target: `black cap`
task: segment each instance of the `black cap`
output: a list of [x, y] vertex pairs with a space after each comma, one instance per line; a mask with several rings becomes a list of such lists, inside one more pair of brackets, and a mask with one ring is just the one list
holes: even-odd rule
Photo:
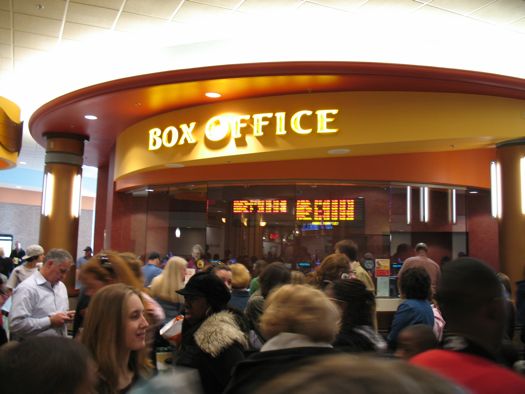
[[197, 296], [204, 297], [210, 304], [217, 305], [226, 305], [229, 301], [231, 296], [230, 292], [222, 280], [213, 273], [201, 272], [192, 276], [184, 288], [177, 291], [177, 293], [186, 296]]
[[89, 246], [88, 246], [84, 248], [83, 251], [87, 251], [92, 252], [93, 251], [91, 247]]
[[160, 254], [157, 252], [151, 252], [148, 256], [148, 260], [160, 259]]

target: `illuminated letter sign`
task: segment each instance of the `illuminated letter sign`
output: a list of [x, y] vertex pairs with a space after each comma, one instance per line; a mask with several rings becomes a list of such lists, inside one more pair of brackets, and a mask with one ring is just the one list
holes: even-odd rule
[[[295, 112], [288, 118], [286, 112], [246, 114], [238, 115], [223, 114], [211, 117], [206, 123], [204, 129], [204, 135], [207, 140], [214, 142], [222, 141], [229, 137], [237, 139], [241, 138], [243, 129], [251, 128], [253, 137], [261, 137], [271, 130], [270, 123], [274, 123], [274, 136], [287, 136], [287, 118], [290, 129], [298, 135], [337, 133], [339, 128], [329, 128], [329, 123], [335, 122], [335, 117], [338, 113], [339, 109], [324, 109], [313, 111], [307, 109]], [[198, 143], [193, 134], [197, 124], [196, 122], [179, 124], [179, 128], [172, 125], [168, 126], [163, 130], [159, 128], [153, 128], [149, 130], [148, 150], [157, 150], [162, 147], [171, 148], [176, 145], [193, 144]], [[305, 124], [314, 125], [305, 118], [311, 118], [316, 115], [316, 130], [312, 127], [306, 129]]]

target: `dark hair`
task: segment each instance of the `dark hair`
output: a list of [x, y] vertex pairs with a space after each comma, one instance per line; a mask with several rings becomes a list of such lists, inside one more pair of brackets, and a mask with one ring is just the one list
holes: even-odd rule
[[264, 268], [259, 277], [259, 279], [261, 294], [265, 299], [272, 289], [277, 286], [287, 284], [291, 282], [291, 274], [284, 264], [279, 262], [273, 262]]
[[431, 292], [431, 283], [430, 276], [424, 268], [420, 267], [414, 267], [408, 269], [402, 273], [400, 280], [400, 288], [402, 295], [408, 299], [415, 299], [422, 300], [429, 299]]
[[341, 240], [335, 244], [335, 251], [346, 255], [350, 260], [352, 262], [357, 260], [358, 248], [357, 244], [353, 241], [349, 240]]
[[70, 394], [77, 392], [79, 386], [87, 382], [87, 376], [89, 369], [88, 363], [91, 357], [87, 349], [78, 342], [71, 339], [60, 337], [31, 337], [20, 343], [12, 342], [0, 348], [0, 380], [3, 394]]
[[159, 253], [157, 252], [151, 252], [148, 256], [148, 260], [160, 259], [161, 257]]
[[502, 287], [498, 279], [494, 270], [484, 262], [470, 257], [463, 257], [455, 260], [447, 264], [443, 268], [440, 282], [435, 297], [438, 302], [444, 318], [448, 320], [447, 316], [452, 314], [456, 317], [465, 318], [476, 312], [480, 307], [487, 304], [495, 298], [502, 296]]
[[375, 304], [375, 297], [373, 293], [367, 289], [365, 284], [357, 279], [354, 278], [350, 279], [340, 279], [336, 280], [330, 285], [336, 299], [347, 303], [342, 318], [342, 323], [343, 327], [352, 327], [366, 325], [371, 326], [373, 322], [373, 312]]

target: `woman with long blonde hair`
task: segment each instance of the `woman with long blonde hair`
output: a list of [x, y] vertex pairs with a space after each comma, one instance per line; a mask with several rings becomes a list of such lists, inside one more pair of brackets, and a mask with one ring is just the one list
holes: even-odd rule
[[166, 320], [170, 320], [176, 316], [181, 312], [184, 301], [184, 297], [176, 292], [184, 287], [185, 274], [188, 263], [183, 257], [174, 256], [168, 260], [162, 273], [153, 279], [150, 290], [151, 295], [161, 306], [164, 310], [166, 316]]
[[81, 341], [91, 352], [98, 366], [99, 383], [97, 392], [105, 394], [122, 393], [127, 392], [139, 378], [150, 376], [151, 366], [147, 358], [146, 335], [147, 321], [144, 314], [144, 306], [140, 292], [132, 287], [122, 284], [113, 284], [100, 289], [91, 300], [85, 319], [83, 332]]

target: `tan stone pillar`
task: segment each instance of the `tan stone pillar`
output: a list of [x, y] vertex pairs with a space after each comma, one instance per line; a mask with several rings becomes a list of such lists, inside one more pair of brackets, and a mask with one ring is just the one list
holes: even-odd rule
[[[60, 248], [68, 250], [75, 260], [77, 253], [77, 247], [79, 220], [81, 205], [80, 187], [81, 179], [85, 136], [62, 133], [49, 132], [44, 135], [47, 139], [42, 200], [42, 206], [40, 224], [40, 243], [46, 251], [52, 248]], [[66, 278], [65, 283], [70, 294], [74, 293], [75, 283], [75, 268], [73, 267]]]
[[525, 258], [525, 216], [522, 212], [521, 195], [521, 180], [520, 161], [522, 157], [525, 157], [525, 139], [521, 139], [507, 142], [497, 145], [497, 160], [501, 167], [502, 213], [499, 222], [499, 245], [500, 271], [508, 275], [514, 287], [516, 281], [524, 278]]

